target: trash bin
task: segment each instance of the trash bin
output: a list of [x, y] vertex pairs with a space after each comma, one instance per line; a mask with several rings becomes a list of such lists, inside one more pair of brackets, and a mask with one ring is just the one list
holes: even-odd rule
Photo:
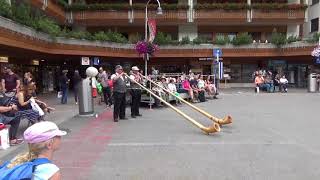
[[308, 91], [311, 92], [317, 92], [318, 88], [317, 78], [317, 74], [315, 73], [311, 73], [310, 75], [309, 73], [308, 84]]
[[91, 78], [89, 77], [85, 78], [87, 79], [82, 80], [81, 84], [80, 82], [79, 97], [79, 115], [82, 116], [93, 116], [94, 114], [93, 102], [92, 93]]

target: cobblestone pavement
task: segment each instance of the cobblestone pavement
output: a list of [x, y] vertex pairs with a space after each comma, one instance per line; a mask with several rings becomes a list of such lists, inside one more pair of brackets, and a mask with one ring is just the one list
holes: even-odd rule
[[[302, 90], [294, 90], [287, 94], [279, 93], [270, 94], [266, 93], [255, 94], [249, 90], [240, 90], [236, 89], [221, 92], [220, 99], [207, 101], [196, 105], [216, 116], [222, 117], [230, 113], [234, 120], [234, 124], [222, 126], [222, 132], [207, 136], [169, 108], [147, 109], [142, 110], [143, 117], [135, 119], [123, 120], [117, 123], [112, 122], [112, 113], [110, 109], [103, 111], [98, 118], [80, 118], [74, 117], [60, 124], [62, 128], [70, 129], [71, 131], [63, 140], [62, 148], [55, 154], [55, 161], [61, 168], [63, 175], [63, 179], [128, 179], [132, 180], [149, 179], [174, 179], [189, 180], [234, 179], [258, 180], [265, 179], [283, 179], [298, 180], [302, 179], [315, 180], [320, 176], [319, 164], [320, 158], [320, 145], [319, 116], [320, 94], [309, 94]], [[184, 105], [178, 107], [205, 125], [211, 125], [210, 121], [203, 116]], [[2, 159], [9, 159], [14, 154], [12, 153]], [[129, 107], [126, 114], [129, 115]]]

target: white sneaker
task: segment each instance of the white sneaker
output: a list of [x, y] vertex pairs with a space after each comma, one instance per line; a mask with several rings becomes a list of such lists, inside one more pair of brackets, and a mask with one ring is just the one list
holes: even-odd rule
[[74, 103], [77, 105], [78, 103], [79, 102]]

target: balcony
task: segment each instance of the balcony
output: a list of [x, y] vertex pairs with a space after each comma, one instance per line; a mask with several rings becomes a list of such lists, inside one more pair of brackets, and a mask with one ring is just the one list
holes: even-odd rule
[[[145, 15], [145, 10], [132, 10], [134, 11], [128, 10], [97, 10], [95, 11], [85, 11], [73, 12], [73, 17], [76, 24], [95, 25], [111, 25], [109, 24], [116, 25], [129, 25], [130, 22], [140, 25], [144, 25]], [[171, 24], [182, 22], [187, 22], [187, 14], [186, 10], [164, 10], [162, 16], [157, 16], [155, 11], [151, 10], [148, 13], [148, 17], [157, 19], [157, 24], [168, 24], [173, 23]]]
[[129, 18], [128, 11], [124, 10], [114, 11], [116, 10], [98, 10], [96, 11], [83, 11], [73, 12], [73, 20], [75, 24], [92, 25], [115, 25], [128, 24]]
[[215, 10], [197, 9], [199, 10], [195, 10], [195, 19], [194, 21], [200, 24], [211, 24], [209, 25], [218, 24], [242, 24], [246, 22], [247, 20], [247, 11], [245, 10]]
[[44, 6], [44, 1], [42, 0], [30, 0], [31, 5], [32, 5], [39, 8], [40, 9], [45, 10], [46, 13], [51, 17], [55, 18], [58, 22], [62, 24], [65, 23], [66, 19], [66, 15], [65, 11], [61, 6], [50, 0], [46, 1], [48, 2], [47, 6]]
[[264, 24], [281, 24], [286, 23], [284, 24], [293, 23], [297, 23], [301, 24], [304, 23], [305, 13], [305, 11], [301, 9], [296, 9], [298, 10], [292, 9], [293, 10], [288, 9], [280, 10], [269, 10], [253, 9], [252, 12], [252, 21], [253, 23]]
[[[152, 10], [148, 11], [148, 18], [152, 18], [157, 20], [157, 24], [171, 24], [182, 23], [187, 22], [187, 10], [165, 10], [164, 8], [162, 15], [156, 15], [156, 11]], [[141, 10], [134, 10], [134, 22], [140, 24], [144, 24], [145, 16], [145, 11]]]

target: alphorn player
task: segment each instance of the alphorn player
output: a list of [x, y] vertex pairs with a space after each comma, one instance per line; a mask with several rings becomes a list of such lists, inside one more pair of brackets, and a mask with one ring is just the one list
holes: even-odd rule
[[114, 105], [114, 109], [113, 114], [114, 122], [118, 122], [118, 120], [119, 118], [125, 120], [127, 120], [126, 116], [125, 118], [126, 104], [126, 82], [127, 84], [126, 72], [125, 74], [121, 65], [117, 65], [115, 69], [116, 73], [111, 76], [111, 78], [113, 82], [113, 91]]
[[[143, 116], [139, 113], [139, 109], [141, 98], [141, 89], [139, 85], [132, 81], [131, 80], [130, 86], [131, 92], [130, 90], [132, 100], [131, 103], [131, 116], [132, 118], [136, 118], [136, 116]], [[132, 70], [132, 74], [130, 75], [130, 79], [135, 81], [140, 84], [142, 84], [142, 77], [140, 73], [139, 72], [139, 68], [136, 66], [134, 66], [130, 69]]]

